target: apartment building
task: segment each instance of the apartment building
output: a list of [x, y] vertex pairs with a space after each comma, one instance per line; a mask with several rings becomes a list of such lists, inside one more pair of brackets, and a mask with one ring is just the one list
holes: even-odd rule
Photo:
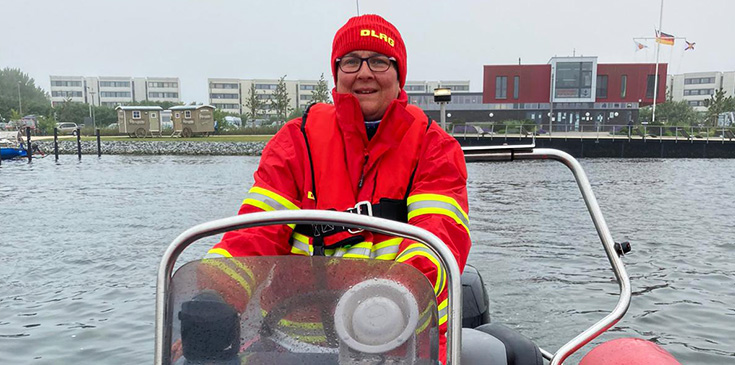
[[453, 94], [454, 93], [470, 92], [470, 80], [464, 81], [407, 81], [404, 88], [407, 94], [433, 93], [435, 88], [449, 88]]
[[105, 76], [95, 77], [71, 76], [50, 76], [51, 86], [51, 101], [53, 106], [68, 100], [73, 102], [90, 103], [97, 106], [113, 107], [133, 102], [148, 101], [158, 101], [181, 102], [179, 78], [149, 77], [109, 77]]
[[73, 102], [88, 103], [88, 95], [86, 92], [86, 81], [84, 77], [78, 76], [50, 76], [50, 90], [52, 105], [55, 105], [66, 100], [70, 100]]
[[735, 71], [727, 72], [706, 72], [688, 73], [676, 75], [668, 75], [667, 85], [667, 89], [673, 101], [685, 101], [697, 111], [707, 111], [705, 103], [715, 92], [721, 88], [726, 92], [725, 96], [731, 96], [735, 95]]
[[[277, 112], [268, 107], [272, 99], [279, 82], [279, 79], [243, 79], [221, 78], [208, 78], [209, 90], [209, 104], [220, 110], [231, 113], [242, 114], [248, 112], [246, 101], [250, 94], [251, 87], [254, 87], [257, 98], [263, 101], [264, 105], [262, 117], [276, 116]], [[313, 94], [318, 84], [318, 80], [284, 80], [285, 85], [287, 90], [291, 108], [304, 110], [313, 99]]]

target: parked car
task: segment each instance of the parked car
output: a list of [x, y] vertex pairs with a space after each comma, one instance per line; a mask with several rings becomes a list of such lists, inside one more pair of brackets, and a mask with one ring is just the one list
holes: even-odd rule
[[78, 132], [78, 128], [79, 128], [76, 123], [69, 122], [66, 122], [62, 123], [57, 123], [56, 126], [57, 129], [60, 134], [67, 134], [76, 135]]
[[106, 129], [114, 130], [118, 130], [119, 128], [119, 126], [117, 122], [109, 124], [106, 128], [105, 126]]

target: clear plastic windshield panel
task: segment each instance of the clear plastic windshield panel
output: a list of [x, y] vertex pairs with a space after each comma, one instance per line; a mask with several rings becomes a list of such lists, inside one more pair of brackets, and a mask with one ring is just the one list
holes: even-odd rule
[[413, 267], [392, 261], [349, 259], [324, 257], [278, 256], [272, 257], [216, 258], [187, 263], [174, 274], [171, 287], [172, 349], [170, 362], [176, 364], [257, 364], [394, 363], [435, 364], [438, 357], [437, 309], [433, 288], [424, 275]]

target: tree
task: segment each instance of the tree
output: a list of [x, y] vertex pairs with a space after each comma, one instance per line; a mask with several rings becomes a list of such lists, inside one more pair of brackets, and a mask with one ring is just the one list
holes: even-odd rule
[[293, 109], [290, 105], [290, 100], [284, 79], [285, 80], [286, 74], [280, 78], [275, 90], [270, 101], [271, 107], [276, 113], [277, 118], [281, 121], [285, 121], [290, 111]]
[[293, 109], [289, 115], [288, 114], [287, 120], [290, 120], [304, 116], [303, 115], [303, 110], [296, 108], [297, 109]]
[[109, 125], [109, 124], [117, 122], [118, 119], [116, 110], [114, 108], [103, 106], [93, 106], [95, 122], [98, 128], [104, 127]]
[[[677, 126], [692, 125], [698, 124], [700, 118], [698, 113], [685, 101], [677, 101], [667, 100], [667, 101], [656, 106], [656, 124], [665, 124]], [[652, 116], [652, 110], [650, 106], [649, 107], [641, 108], [639, 114], [639, 118], [641, 121], [645, 120], [650, 121]]]
[[89, 106], [90, 105], [76, 102], [72, 102], [69, 98], [62, 103], [57, 104], [54, 108], [54, 111], [58, 122], [71, 122], [79, 124], [83, 123], [85, 117], [89, 116]]
[[322, 73], [318, 82], [312, 94], [313, 98], [312, 99], [313, 102], [322, 103], [330, 103], [331, 105], [330, 94], [328, 88], [327, 82], [324, 78], [324, 74]]
[[705, 100], [705, 105], [708, 108], [705, 114], [705, 123], [715, 126], [717, 125], [717, 121], [719, 114], [724, 112], [735, 111], [735, 99], [731, 96], [725, 97], [726, 92], [721, 88], [715, 92], [715, 94], [710, 96], [711, 99]]
[[245, 114], [249, 114], [247, 119], [256, 119], [262, 114], [262, 110], [264, 106], [263, 100], [259, 99], [257, 91], [254, 83], [251, 83], [250, 89], [247, 97], [245, 100], [245, 106], [249, 111]]
[[0, 115], [7, 120], [10, 116], [10, 110], [15, 109], [24, 116], [33, 114], [36, 115], [48, 115], [51, 110], [51, 104], [47, 94], [42, 88], [35, 86], [35, 81], [19, 69], [6, 67], [0, 71]]

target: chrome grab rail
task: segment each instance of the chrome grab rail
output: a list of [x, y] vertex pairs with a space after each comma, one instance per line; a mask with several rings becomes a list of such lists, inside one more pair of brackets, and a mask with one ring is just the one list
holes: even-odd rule
[[561, 347], [553, 354], [545, 350], [541, 350], [543, 357], [550, 361], [551, 365], [562, 364], [569, 356], [614, 325], [624, 316], [629, 307], [631, 299], [631, 287], [629, 278], [624, 266], [614, 247], [614, 242], [583, 168], [575, 158], [560, 150], [544, 148], [536, 148], [532, 145], [507, 145], [472, 147], [462, 147], [467, 161], [480, 161], [543, 160], [547, 159], [559, 161], [568, 167], [572, 171], [586, 205], [618, 282], [620, 289], [620, 297], [615, 307], [609, 314]]
[[165, 327], [171, 307], [169, 287], [176, 261], [185, 248], [199, 239], [228, 231], [259, 226], [281, 224], [331, 224], [353, 228], [364, 228], [383, 234], [402, 237], [424, 243], [439, 259], [443, 267], [447, 270], [448, 290], [448, 309], [447, 358], [451, 364], [460, 364], [461, 340], [462, 306], [460, 272], [457, 262], [449, 249], [438, 237], [422, 228], [390, 220], [342, 212], [315, 210], [294, 210], [263, 212], [240, 215], [203, 223], [188, 229], [173, 240], [164, 253], [157, 273], [155, 336], [155, 347], [154, 364], [168, 364], [170, 360], [171, 330]]

